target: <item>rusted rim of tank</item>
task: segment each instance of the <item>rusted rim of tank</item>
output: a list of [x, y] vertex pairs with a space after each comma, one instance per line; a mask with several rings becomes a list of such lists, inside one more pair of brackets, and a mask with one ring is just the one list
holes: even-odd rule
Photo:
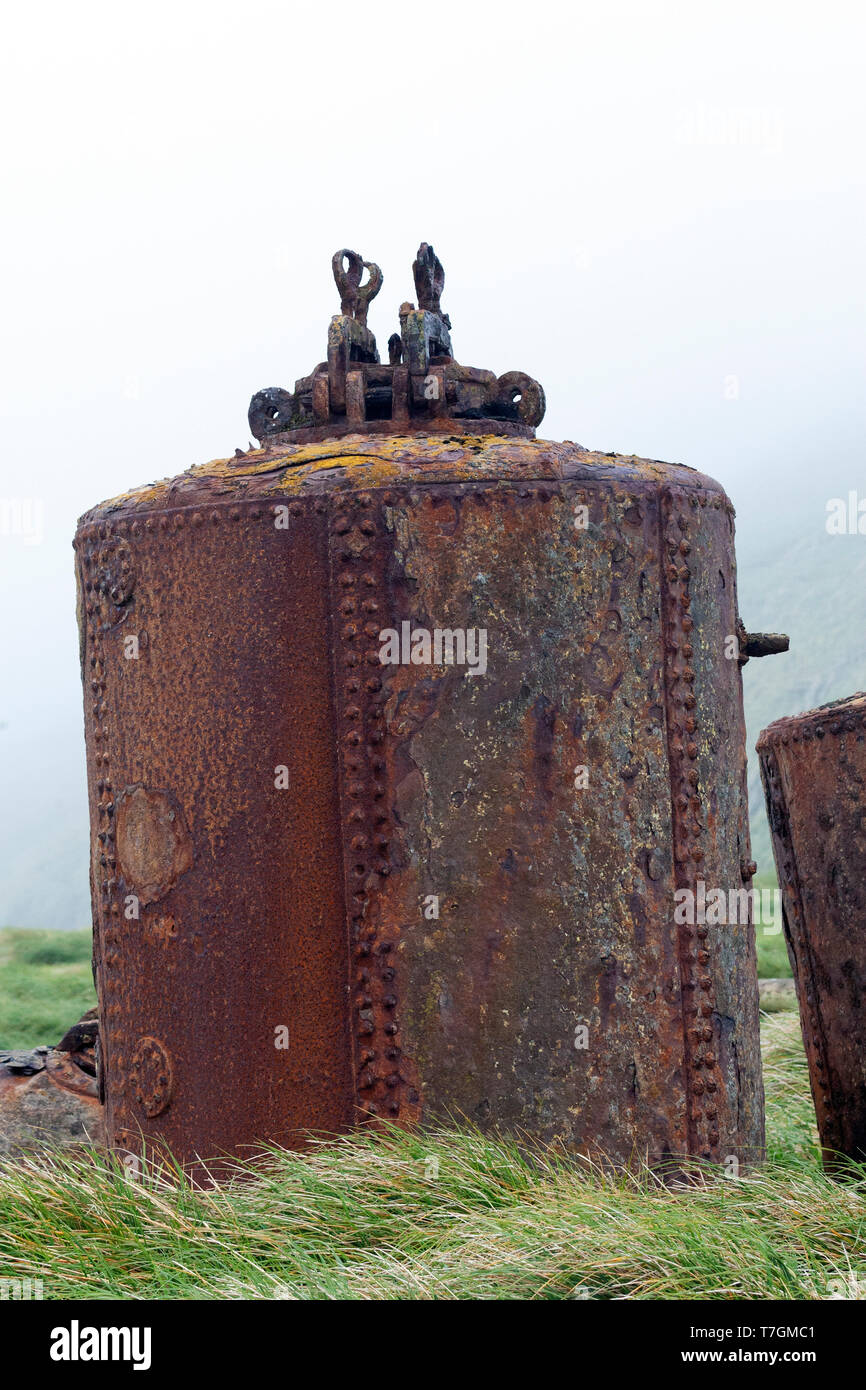
[[458, 492], [498, 485], [512, 486], [522, 498], [530, 489], [582, 485], [619, 488], [639, 495], [675, 484], [690, 496], [692, 507], [723, 507], [733, 522], [735, 511], [721, 484], [685, 465], [607, 451], [590, 450], [577, 443], [452, 430], [440, 433], [345, 434], [334, 440], [255, 448], [193, 466], [183, 474], [141, 486], [104, 501], [83, 514], [78, 523], [79, 536], [88, 526], [127, 522], [151, 526], [150, 515], [172, 511], [203, 511], [210, 521], [254, 506], [311, 500], [319, 509], [330, 501], [339, 506], [342, 495], [351, 490], [450, 488]]
[[762, 731], [755, 747], [760, 751], [803, 738], [807, 740], [850, 733], [866, 727], [866, 692], [858, 692], [851, 695], [793, 716], [787, 716], [775, 721]]
[[[404, 421], [372, 420], [347, 425], [346, 423], [293, 429], [265, 436], [261, 444], [262, 449], [284, 449], [288, 446], [317, 443], [355, 436], [372, 436], [413, 435]], [[473, 434], [493, 435], [508, 438], [534, 440], [536, 436], [535, 428], [512, 422], [482, 417], [444, 417], [440, 419], [425, 420], [421, 435], [434, 434], [454, 435], [462, 424], [471, 429]]]
[[499, 462], [507, 466], [524, 463], [536, 466], [554, 461], [565, 454], [584, 452], [579, 445], [536, 439], [534, 431], [519, 427], [507, 430], [501, 421], [472, 420], [463, 431], [459, 422], [439, 422], [441, 428], [420, 431], [383, 427], [383, 421], [367, 431], [339, 429], [320, 438], [299, 438], [299, 430], [271, 437], [262, 445], [244, 452], [238, 450], [233, 457], [196, 466], [181, 476], [190, 477], [221, 471], [233, 477], [286, 469], [292, 472], [302, 469], [324, 471], [325, 464], [353, 466], [376, 461], [414, 470], [445, 465], [473, 464], [474, 469]]

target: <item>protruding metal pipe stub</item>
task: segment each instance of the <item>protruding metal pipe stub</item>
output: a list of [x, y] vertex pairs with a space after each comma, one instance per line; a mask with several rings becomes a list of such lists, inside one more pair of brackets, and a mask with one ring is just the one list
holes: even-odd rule
[[471, 422], [476, 431], [532, 438], [546, 411], [542, 385], [524, 373], [512, 370], [498, 377], [492, 371], [459, 365], [452, 353], [450, 317], [440, 310], [445, 271], [432, 246], [422, 241], [413, 268], [418, 307], [407, 301], [399, 310], [400, 331], [388, 339], [388, 364], [381, 364], [376, 341], [366, 322], [369, 305], [381, 287], [383, 276], [378, 266], [345, 247], [332, 256], [333, 275], [340, 295], [341, 313], [332, 318], [328, 334], [327, 360], [295, 383], [294, 393], [279, 387], [264, 388], [252, 398], [248, 417], [252, 433], [261, 443], [310, 442], [351, 433], [440, 432], [453, 430], [457, 421]]
[[801, 1022], [825, 1167], [837, 1168], [840, 1155], [862, 1162], [866, 1156], [866, 1089], [863, 1084], [863, 1058], [866, 1053], [866, 1025], [861, 1004], [866, 991], [866, 694], [861, 693], [794, 717], [778, 720], [762, 732], [757, 744], [782, 898], [785, 936], [797, 988]]
[[789, 649], [790, 640], [787, 634], [773, 633], [747, 632], [743, 623], [738, 619], [737, 627], [738, 657], [740, 666], [745, 665], [750, 658], [762, 658], [770, 655], [786, 653]]

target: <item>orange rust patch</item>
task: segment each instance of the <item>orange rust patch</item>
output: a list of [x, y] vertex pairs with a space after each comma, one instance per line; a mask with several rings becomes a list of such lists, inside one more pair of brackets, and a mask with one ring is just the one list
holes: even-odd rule
[[178, 802], [170, 792], [150, 790], [139, 784], [128, 788], [117, 799], [117, 840], [118, 856], [124, 877], [144, 905], [162, 898], [193, 863], [193, 850], [191, 838]]

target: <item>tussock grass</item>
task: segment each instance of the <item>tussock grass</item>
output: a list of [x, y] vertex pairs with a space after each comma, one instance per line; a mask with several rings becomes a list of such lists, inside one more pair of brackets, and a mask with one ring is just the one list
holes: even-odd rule
[[214, 1190], [197, 1190], [176, 1173], [170, 1181], [151, 1172], [131, 1182], [120, 1165], [106, 1156], [41, 1158], [0, 1165], [0, 1276], [43, 1277], [45, 1298], [209, 1299], [504, 1299], [631, 1298], [642, 1299], [811, 1298], [828, 1296], [828, 1280], [866, 1269], [866, 1168], [854, 1168], [845, 1183], [821, 1173], [796, 1016], [778, 1015], [765, 1019], [765, 1076], [769, 1098], [769, 1161], [763, 1168], [736, 1179], [699, 1171], [689, 1185], [666, 1187], [648, 1171], [616, 1176], [556, 1152], [491, 1140], [463, 1127], [422, 1134], [357, 1134], [301, 1155], [276, 1150], [254, 1164], [238, 1164], [236, 1174]]
[[91, 930], [62, 932], [58, 931], [5, 928], [0, 931], [0, 1048], [26, 1048], [58, 1042], [71, 1024], [96, 1003], [91, 970]]
[[766, 1103], [767, 1149], [770, 1160], [777, 1163], [804, 1164], [808, 1167], [819, 1165], [817, 1129], [809, 1085], [807, 1064], [802, 1042], [798, 1013], [762, 1014], [761, 1032], [763, 1072]]
[[[755, 930], [758, 972], [760, 978], [783, 978], [791, 976], [791, 968], [780, 920], [772, 924], [758, 925]], [[758, 873], [752, 881], [752, 888], [762, 894], [778, 891], [778, 880], [774, 869], [770, 868]], [[762, 897], [762, 903], [766, 900]]]
[[756, 933], [756, 939], [758, 974], [760, 978], [785, 978], [791, 976], [791, 968], [783, 933], [769, 934], [759, 927]]

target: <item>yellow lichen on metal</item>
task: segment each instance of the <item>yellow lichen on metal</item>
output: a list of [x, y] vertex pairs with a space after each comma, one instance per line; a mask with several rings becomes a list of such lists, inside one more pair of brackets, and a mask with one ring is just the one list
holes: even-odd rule
[[[557, 480], [573, 474], [575, 465], [627, 471], [636, 479], [661, 481], [673, 467], [692, 477], [697, 486], [706, 481], [691, 469], [647, 459], [584, 450], [577, 444], [492, 435], [410, 434], [354, 435], [313, 443], [262, 448], [192, 466], [181, 479], [238, 479], [273, 476], [273, 491], [292, 496], [300, 496], [323, 475], [351, 470], [353, 486], [368, 487], [444, 481], [470, 482], [510, 478], [516, 480], [531, 469], [534, 477]], [[112, 511], [123, 506], [183, 505], [183, 493], [177, 489], [178, 480], [165, 480], [118, 495], [102, 505]]]

